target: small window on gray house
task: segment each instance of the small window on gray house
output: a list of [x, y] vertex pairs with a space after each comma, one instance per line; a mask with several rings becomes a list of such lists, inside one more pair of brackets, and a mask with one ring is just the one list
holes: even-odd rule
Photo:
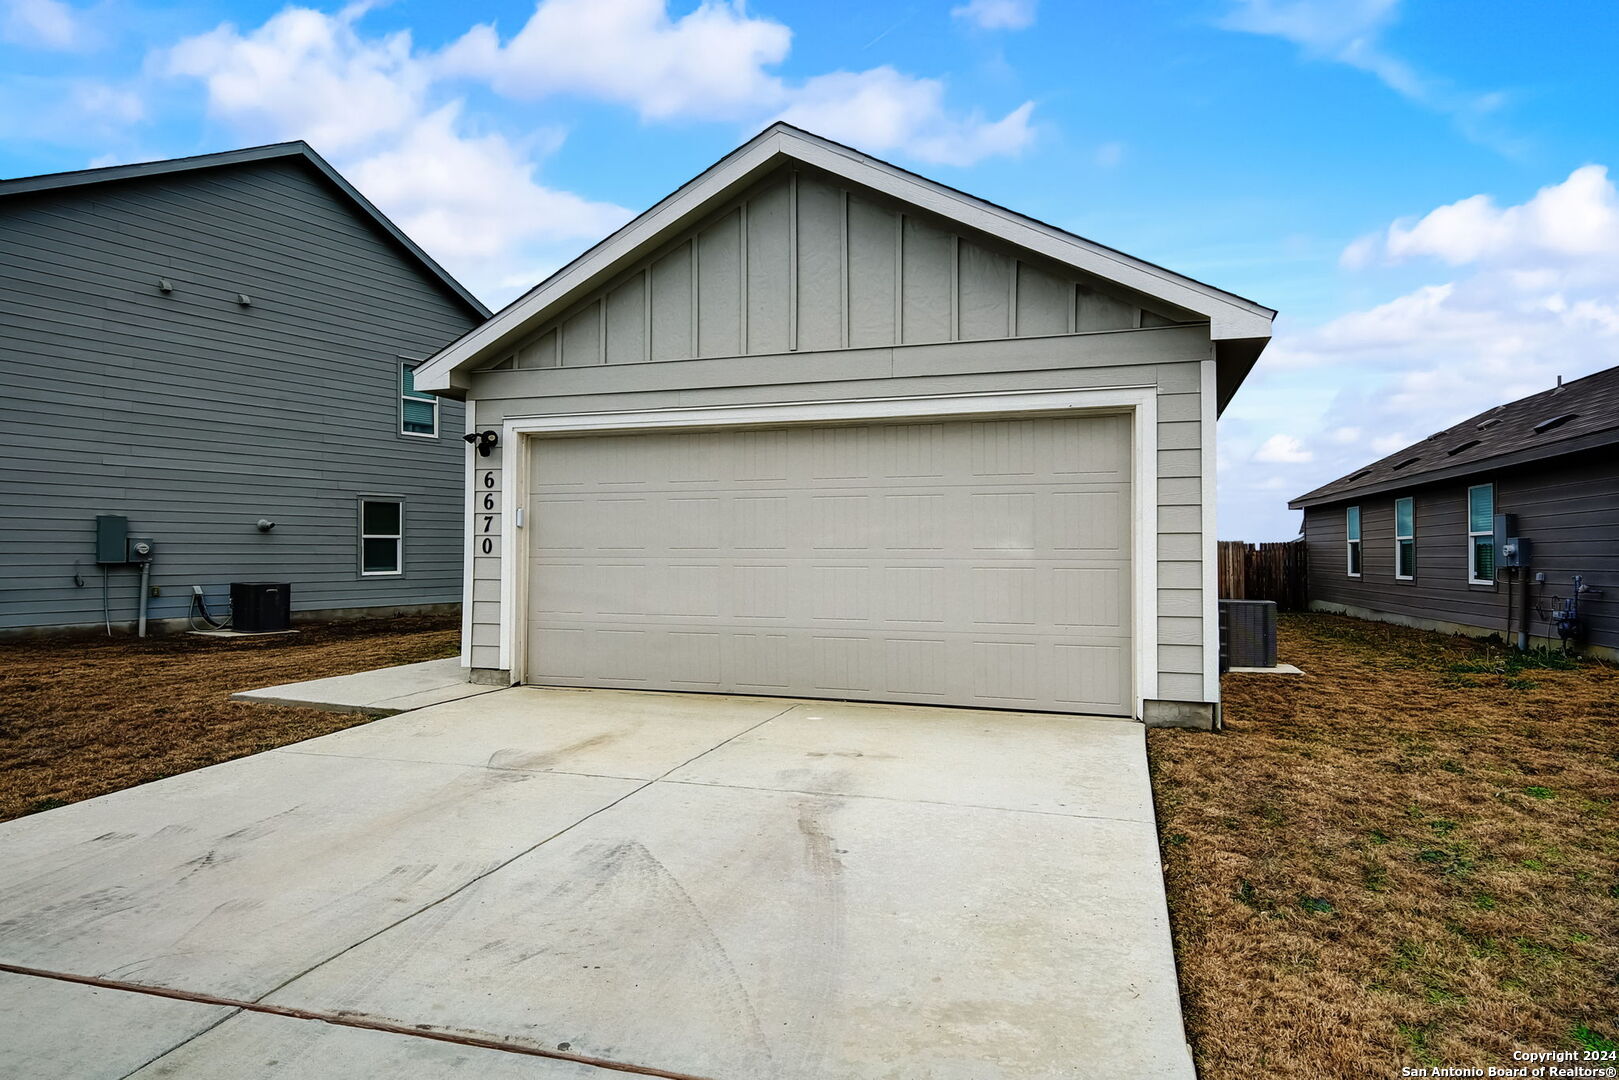
[[1414, 580], [1415, 566], [1414, 501], [1411, 496], [1395, 500], [1395, 578], [1402, 580]]
[[1490, 585], [1495, 583], [1494, 504], [1493, 484], [1471, 486], [1468, 490], [1468, 579], [1470, 584]]
[[1354, 506], [1346, 509], [1346, 567], [1348, 576], [1357, 578], [1361, 576], [1361, 518], [1360, 507]]
[[403, 514], [402, 502], [398, 499], [384, 498], [361, 498], [359, 502], [359, 517], [360, 571], [363, 576], [377, 576], [398, 575], [402, 573]]
[[437, 437], [439, 404], [435, 396], [417, 391], [414, 384], [414, 363], [407, 362], [400, 364], [401, 434], [424, 437]]

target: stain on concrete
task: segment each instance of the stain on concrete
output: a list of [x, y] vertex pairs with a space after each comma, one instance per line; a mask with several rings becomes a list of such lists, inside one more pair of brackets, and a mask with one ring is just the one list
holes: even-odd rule
[[584, 738], [563, 746], [543, 751], [530, 751], [519, 748], [508, 748], [497, 751], [490, 756], [486, 764], [492, 769], [537, 771], [538, 772], [555, 771], [558, 765], [570, 757], [610, 744], [625, 734], [619, 731], [606, 731]]

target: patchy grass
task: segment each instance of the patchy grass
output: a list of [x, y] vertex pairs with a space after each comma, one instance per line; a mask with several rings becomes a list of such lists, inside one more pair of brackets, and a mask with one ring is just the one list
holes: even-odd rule
[[397, 618], [305, 625], [293, 636], [221, 640], [181, 634], [147, 639], [59, 636], [0, 643], [0, 820], [54, 808], [120, 789], [342, 729], [366, 721], [369, 716], [231, 702], [228, 695], [241, 690], [452, 656], [459, 646], [458, 617]]
[[1398, 1076], [1400, 1067], [1509, 1065], [1513, 1049], [1578, 1050], [1611, 1046], [1619, 1036], [1619, 668], [1546, 654], [1520, 655], [1457, 638], [1336, 616], [1283, 615], [1281, 658], [1306, 670], [1306, 676], [1227, 675], [1224, 735], [1158, 729], [1148, 734], [1169, 896], [1190, 1036], [1203, 1079]]

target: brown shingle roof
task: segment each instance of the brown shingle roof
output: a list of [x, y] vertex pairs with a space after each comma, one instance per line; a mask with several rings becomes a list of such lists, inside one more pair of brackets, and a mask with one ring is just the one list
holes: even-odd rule
[[1481, 413], [1290, 501], [1289, 506], [1296, 509], [1431, 480], [1453, 478], [1499, 465], [1532, 461], [1591, 446], [1608, 446], [1619, 441], [1619, 367], [1614, 367]]

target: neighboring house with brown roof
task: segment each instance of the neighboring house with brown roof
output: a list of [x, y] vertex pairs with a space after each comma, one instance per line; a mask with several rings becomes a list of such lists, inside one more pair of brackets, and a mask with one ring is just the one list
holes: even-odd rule
[[[1483, 412], [1289, 502], [1303, 511], [1312, 609], [1542, 645], [1557, 642], [1556, 611], [1573, 594], [1576, 575], [1588, 589], [1578, 595], [1578, 644], [1591, 653], [1619, 658], [1619, 366]], [[1522, 538], [1517, 567], [1507, 538]]]

